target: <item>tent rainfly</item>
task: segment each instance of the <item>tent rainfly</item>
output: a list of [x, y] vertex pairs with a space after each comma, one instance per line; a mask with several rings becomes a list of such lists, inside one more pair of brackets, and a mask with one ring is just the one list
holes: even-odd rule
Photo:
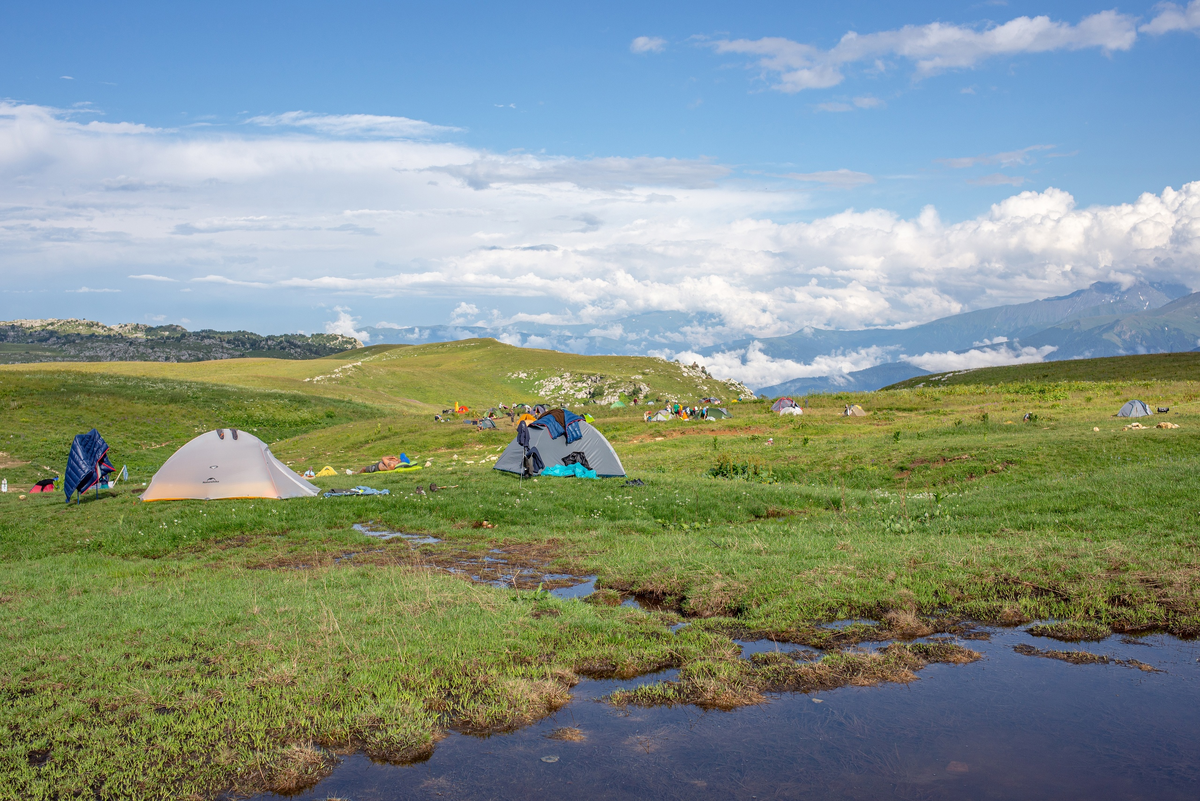
[[1153, 412], [1144, 401], [1134, 399], [1127, 402], [1116, 415], [1119, 417], [1133, 418], [1152, 415]]
[[617, 408], [625, 408], [626, 404], [619, 399], [610, 404], [610, 408], [616, 409]]
[[732, 418], [732, 416], [726, 409], [711, 407], [707, 411], [707, 418], [711, 420]]
[[773, 412], [780, 412], [785, 409], [799, 406], [794, 400], [789, 397], [784, 397], [779, 399], [770, 407]]
[[851, 417], [859, 417], [866, 416], [866, 412], [862, 408], [862, 407], [856, 404], [846, 406], [842, 416]]
[[158, 471], [141, 497], [143, 501], [194, 499], [210, 500], [238, 498], [289, 498], [315, 496], [320, 491], [275, 458], [266, 444], [247, 432], [230, 429], [209, 431], [189, 441], [171, 456]]
[[[536, 426], [527, 428], [528, 448], [531, 452], [535, 449], [545, 468], [561, 465], [578, 464], [595, 471], [598, 477], [622, 477], [626, 475], [619, 458], [606, 438], [596, 429], [584, 421], [578, 420], [580, 438], [568, 445], [565, 435], [554, 438], [546, 428]], [[519, 475], [526, 475], [525, 460], [526, 447], [519, 442], [520, 431], [495, 463], [494, 469]]]

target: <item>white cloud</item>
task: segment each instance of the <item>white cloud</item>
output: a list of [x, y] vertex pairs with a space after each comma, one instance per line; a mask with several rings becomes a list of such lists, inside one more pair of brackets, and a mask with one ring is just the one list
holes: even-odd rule
[[1159, 35], [1173, 31], [1191, 31], [1200, 30], [1200, 0], [1192, 0], [1185, 8], [1170, 2], [1161, 3], [1156, 7], [1159, 12], [1154, 18], [1139, 28], [1141, 32], [1154, 35]]
[[[40, 288], [48, 268], [67, 286], [93, 286], [99, 276], [138, 276], [139, 316], [158, 292], [190, 289], [192, 305], [220, 302], [236, 286], [239, 298], [352, 305], [359, 296], [398, 298], [396, 315], [412, 313], [435, 296], [484, 308], [515, 297], [526, 320], [546, 315], [602, 329], [616, 318], [653, 310], [708, 313], [717, 321], [663, 346], [698, 349], [719, 341], [787, 334], [805, 327], [894, 326], [921, 322], [960, 311], [1068, 293], [1098, 280], [1166, 279], [1200, 287], [1200, 182], [1142, 195], [1126, 203], [1082, 208], [1060, 188], [1015, 193], [974, 218], [944, 222], [932, 206], [909, 218], [885, 209], [855, 209], [797, 221], [814, 187], [863, 185], [872, 177], [848, 170], [802, 173], [770, 184], [723, 180], [730, 170], [719, 162], [660, 159], [571, 159], [530, 154], [500, 155], [445, 142], [272, 133], [145, 130], [144, 135], [90, 129], [53, 109], [0, 103], [0, 270], [7, 291]], [[487, 190], [454, 181], [428, 186], [430, 173], [478, 167]], [[173, 190], [114, 196], [104, 183], [125, 176]], [[351, 235], [347, 223], [377, 235]], [[149, 276], [176, 278], [177, 288]]]
[[105, 288], [97, 288], [95, 289], [84, 286], [77, 289], [64, 290], [69, 293], [116, 293], [121, 291], [117, 289]]
[[355, 330], [360, 318], [349, 316], [350, 309], [339, 306], [333, 309], [338, 313], [338, 318], [333, 321], [326, 322], [324, 327], [327, 334], [338, 334], [358, 339], [365, 344], [369, 341], [370, 336], [367, 332]]
[[835, 86], [844, 80], [844, 67], [859, 62], [875, 62], [888, 57], [902, 58], [914, 63], [917, 77], [926, 77], [951, 69], [971, 68], [993, 57], [1064, 50], [1097, 49], [1107, 52], [1132, 48], [1137, 36], [1134, 18], [1114, 11], [1104, 11], [1084, 18], [1076, 25], [1051, 20], [1048, 16], [1019, 17], [1003, 24], [979, 28], [938, 22], [861, 35], [852, 31], [845, 34], [836, 46], [828, 50], [778, 37], [716, 41], [711, 44], [717, 52], [756, 56], [758, 65], [774, 89], [789, 93]]
[[298, 111], [293, 111], [274, 115], [262, 115], [249, 118], [247, 123], [265, 127], [285, 127], [309, 129], [324, 134], [339, 136], [400, 138], [422, 138], [444, 133], [460, 131], [460, 128], [432, 124], [419, 120], [402, 117], [361, 114], [332, 115]]
[[132, 279], [161, 282], [177, 282], [177, 279], [153, 274], [132, 274], [127, 277]]
[[675, 354], [674, 358], [687, 363], [698, 363], [706, 367], [714, 377], [725, 379], [736, 379], [753, 388], [769, 386], [796, 378], [843, 374], [872, 367], [885, 360], [884, 349], [876, 347], [866, 348], [846, 354], [836, 354], [821, 356], [806, 364], [788, 359], [774, 358], [764, 353], [760, 342], [754, 341], [747, 348], [720, 352], [707, 357], [691, 351], [682, 351]]
[[1057, 350], [1057, 346], [1043, 346], [1039, 348], [1027, 347], [1016, 349], [1008, 347], [993, 349], [973, 349], [960, 353], [951, 351], [942, 353], [930, 352], [915, 356], [903, 356], [899, 359], [930, 372], [939, 372], [1018, 364], [1038, 363], [1044, 361], [1045, 357]]
[[861, 96], [853, 99], [854, 106], [864, 109], [876, 108], [883, 105], [883, 101], [878, 98], [871, 96]]
[[461, 325], [467, 323], [470, 318], [479, 316], [479, 309], [475, 304], [471, 304], [461, 301], [451, 314], [451, 325]]
[[659, 53], [663, 51], [666, 45], [666, 41], [662, 38], [656, 37], [639, 36], [632, 40], [630, 47], [631, 52], [636, 54], [655, 53]]
[[875, 183], [874, 177], [866, 173], [856, 172], [843, 168], [838, 170], [828, 171], [821, 171], [809, 173], [788, 173], [786, 177], [803, 182], [809, 182], [820, 183], [826, 186], [841, 188], [851, 188], [866, 184]]
[[820, 111], [835, 113], [849, 112], [854, 110], [854, 106], [848, 103], [837, 101], [830, 101], [817, 104], [816, 108]]
[[934, 161], [956, 169], [966, 168], [978, 165], [1000, 165], [1006, 167], [1030, 164], [1033, 160], [1031, 154], [1034, 152], [1053, 149], [1054, 145], [1033, 145], [1019, 150], [967, 157], [938, 159]]

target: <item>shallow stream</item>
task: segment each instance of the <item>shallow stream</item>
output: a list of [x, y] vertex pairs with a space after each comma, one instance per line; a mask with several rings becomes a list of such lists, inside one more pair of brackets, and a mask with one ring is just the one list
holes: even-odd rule
[[[377, 764], [360, 755], [346, 757], [328, 779], [292, 799], [546, 799], [844, 798], [849, 799], [1093, 799], [1102, 798], [1195, 799], [1200, 790], [1200, 644], [1157, 635], [1136, 641], [1113, 637], [1101, 643], [1065, 644], [1008, 629], [993, 631], [990, 641], [963, 642], [985, 658], [969, 665], [930, 664], [912, 684], [843, 688], [822, 693], [774, 695], [767, 703], [730, 712], [703, 711], [693, 707], [618, 709], [600, 700], [614, 690], [670, 678], [673, 671], [632, 680], [584, 681], [572, 690], [573, 700], [551, 717], [513, 733], [484, 737], [450, 734], [427, 762], [404, 766]], [[1014, 652], [1017, 645], [1064, 651], [1076, 650], [1145, 663], [1163, 672], [1154, 673], [1121, 664], [1073, 664]], [[552, 739], [555, 730], [578, 728], [582, 741]], [[744, 654], [775, 648], [774, 642], [742, 643]]]

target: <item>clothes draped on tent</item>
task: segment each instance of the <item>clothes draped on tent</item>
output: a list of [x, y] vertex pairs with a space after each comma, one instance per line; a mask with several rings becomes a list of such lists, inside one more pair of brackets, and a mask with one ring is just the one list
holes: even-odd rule
[[230, 429], [227, 437], [225, 430], [209, 431], [194, 438], [174, 453], [155, 474], [141, 498], [145, 501], [193, 499], [208, 500], [240, 498], [290, 498], [316, 496], [320, 490], [302, 478], [276, 458], [265, 443], [247, 432]]
[[561, 408], [548, 411], [534, 423], [532, 427], [542, 427], [549, 431], [552, 437], [556, 439], [565, 433], [567, 444], [575, 442], [582, 436], [579, 425], [583, 421], [583, 417]]
[[94, 427], [89, 432], [75, 436], [72, 443], [64, 476], [63, 487], [68, 503], [76, 492], [81, 495], [96, 486], [115, 469], [108, 460], [107, 455], [110, 447]]

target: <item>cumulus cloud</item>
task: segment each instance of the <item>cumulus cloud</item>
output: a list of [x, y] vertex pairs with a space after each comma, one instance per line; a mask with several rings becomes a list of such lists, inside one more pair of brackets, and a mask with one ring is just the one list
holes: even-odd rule
[[131, 279], [162, 282], [177, 282], [177, 279], [153, 274], [132, 274], [127, 277]]
[[662, 38], [656, 37], [638, 36], [630, 44], [630, 51], [636, 54], [655, 53], [659, 53], [663, 51], [666, 45], [666, 41]]
[[1057, 350], [1057, 346], [1043, 346], [1039, 348], [1030, 347], [1016, 348], [1006, 347], [995, 349], [982, 349], [976, 348], [963, 352], [929, 352], [915, 356], [903, 356], [899, 359], [930, 372], [941, 372], [1018, 364], [1038, 363], [1044, 361], [1047, 356]]
[[337, 334], [358, 339], [365, 344], [369, 341], [370, 336], [367, 332], [356, 330], [360, 318], [350, 316], [350, 309], [338, 306], [333, 309], [338, 315], [337, 320], [326, 322], [324, 327], [327, 334]]
[[465, 324], [470, 318], [479, 316], [479, 309], [475, 304], [471, 304], [461, 301], [451, 314], [451, 323], [455, 325]]
[[1192, 0], [1185, 8], [1170, 2], [1162, 3], [1157, 6], [1158, 14], [1139, 28], [1141, 32], [1154, 35], [1159, 35], [1174, 31], [1193, 31], [1200, 30], [1200, 0]]
[[1107, 52], [1131, 49], [1137, 37], [1135, 18], [1113, 11], [1105, 11], [1086, 17], [1074, 25], [1045, 17], [1018, 17], [1003, 24], [980, 27], [939, 23], [908, 25], [898, 29], [867, 34], [850, 31], [830, 50], [778, 37], [714, 41], [710, 45], [719, 53], [753, 56], [765, 79], [777, 90], [790, 93], [836, 86], [844, 80], [844, 68], [857, 62], [874, 62], [894, 56], [914, 63], [916, 78], [926, 77], [952, 69], [970, 68], [998, 56], [1066, 50], [1097, 49]]
[[[704, 314], [712, 321], [667, 346], [696, 349], [721, 341], [787, 334], [808, 326], [846, 328], [912, 324], [970, 309], [1069, 293], [1095, 281], [1168, 280], [1200, 286], [1200, 182], [1141, 195], [1122, 204], [1082, 207], [1060, 188], [1015, 193], [974, 218], [945, 222], [932, 206], [909, 218], [883, 208], [851, 209], [827, 216], [796, 220], [814, 186], [861, 186], [872, 177], [846, 169], [731, 182], [729, 167], [715, 162], [662, 159], [577, 159], [527, 154], [499, 154], [435, 140], [383, 139], [269, 130], [221, 135], [200, 131], [97, 132], [54, 109], [0, 103], [0, 269], [7, 291], [39, 288], [48, 265], [67, 286], [92, 286], [98, 275], [133, 275], [143, 299], [179, 287], [147, 276], [170, 277], [194, 291], [195, 304], [231, 296], [300, 304], [331, 303], [360, 306], [353, 297], [394, 298], [405, 315], [435, 297], [478, 306], [507, 297], [530, 320], [549, 314], [601, 329], [621, 317], [657, 310]], [[174, 190], [114, 198], [104, 181], [126, 176]], [[430, 174], [456, 171], [480, 179], [429, 186]]]
[[821, 356], [808, 363], [803, 363], [788, 359], [774, 358], [764, 353], [762, 343], [754, 341], [747, 348], [724, 351], [706, 357], [690, 351], [682, 351], [675, 354], [674, 358], [685, 363], [698, 363], [706, 367], [713, 376], [723, 379], [735, 379], [755, 389], [776, 384], [796, 378], [842, 374], [864, 369], [877, 365], [885, 360], [885, 353], [882, 348], [874, 347], [858, 350], [850, 353]]

